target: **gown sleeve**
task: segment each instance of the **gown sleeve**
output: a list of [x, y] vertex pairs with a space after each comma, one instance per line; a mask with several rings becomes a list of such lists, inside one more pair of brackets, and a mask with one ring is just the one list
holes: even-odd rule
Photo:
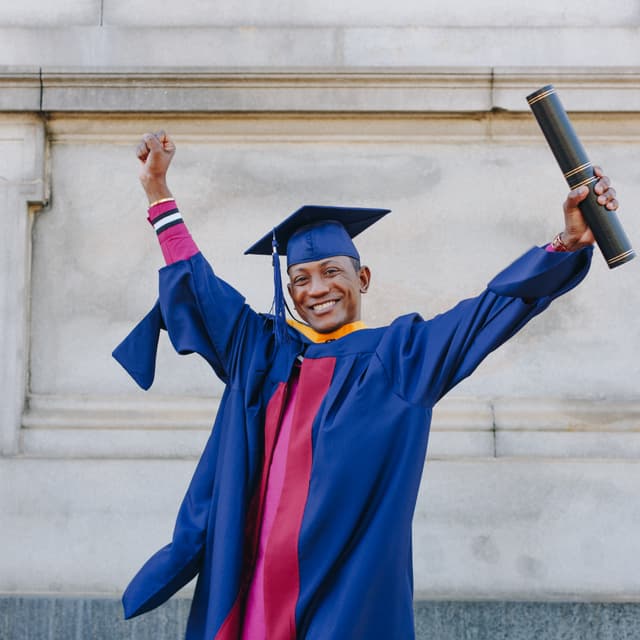
[[209, 264], [200, 252], [188, 259], [176, 262], [162, 268], [159, 273], [159, 298], [152, 309], [113, 352], [114, 357], [143, 389], [147, 389], [153, 384], [156, 354], [160, 330], [166, 329], [172, 344], [179, 354], [198, 353], [208, 362], [222, 381], [226, 383], [232, 378], [244, 355], [250, 354], [258, 340], [268, 337], [270, 331], [269, 320], [253, 311], [245, 302], [244, 297], [225, 281], [217, 277]]
[[430, 407], [457, 384], [472, 373], [485, 357], [521, 329], [527, 322], [547, 308], [552, 300], [573, 288], [585, 277], [589, 269], [592, 253], [592, 247], [569, 253], [554, 253], [535, 246], [495, 277], [481, 295], [461, 302], [450, 310], [426, 322], [417, 314], [402, 317], [395, 322], [396, 327], [380, 345], [379, 354], [395, 393], [410, 403]]
[[171, 542], [158, 551], [147, 561], [130, 582], [122, 597], [125, 618], [129, 619], [151, 610], [163, 603], [198, 574], [201, 568], [213, 489], [213, 480], [218, 448], [216, 434], [212, 432], [197, 466], [185, 497], [179, 510]]
[[[162, 251], [167, 264], [159, 273], [159, 298], [152, 309], [112, 353], [140, 386], [146, 389], [152, 385], [155, 371], [156, 355], [160, 332], [166, 330], [175, 349], [180, 354], [197, 353], [205, 359], [225, 383], [241, 383], [245, 375], [262, 363], [261, 356], [267, 355], [273, 340], [269, 318], [254, 313], [236, 290], [216, 275], [195, 244], [179, 216], [175, 202], [171, 200], [155, 210], [160, 214], [149, 221], [157, 228]], [[209, 533], [209, 519], [216, 500], [215, 481], [221, 467], [241, 470], [245, 464], [244, 432], [240, 424], [230, 422], [225, 408], [229, 400], [226, 391], [221, 400], [217, 421], [198, 464], [178, 514], [171, 542], [153, 555], [131, 580], [122, 598], [126, 618], [137, 616], [160, 605], [201, 571]], [[235, 493], [224, 508], [234, 510], [241, 501]], [[220, 439], [229, 438], [224, 459], [220, 460]]]

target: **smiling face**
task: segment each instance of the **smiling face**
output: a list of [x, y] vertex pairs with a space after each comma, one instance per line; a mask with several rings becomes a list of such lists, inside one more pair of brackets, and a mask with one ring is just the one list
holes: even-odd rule
[[368, 290], [371, 275], [368, 267], [364, 266], [356, 271], [352, 258], [345, 256], [336, 256], [317, 261], [302, 263], [291, 266], [288, 271], [290, 280], [288, 289], [296, 310], [302, 320], [319, 333], [330, 333], [347, 324], [361, 319], [361, 295]]

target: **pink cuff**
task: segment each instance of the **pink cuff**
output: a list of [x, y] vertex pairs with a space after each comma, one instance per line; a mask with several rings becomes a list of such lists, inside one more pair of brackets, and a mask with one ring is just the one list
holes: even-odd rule
[[181, 260], [187, 260], [199, 252], [199, 249], [192, 237], [189, 231], [184, 223], [179, 223], [158, 235], [161, 249], [166, 263], [168, 265]]
[[168, 265], [178, 261], [188, 259], [199, 252], [198, 248], [184, 223], [176, 204], [175, 200], [168, 200], [152, 206], [148, 210], [148, 220], [155, 229], [166, 264]]

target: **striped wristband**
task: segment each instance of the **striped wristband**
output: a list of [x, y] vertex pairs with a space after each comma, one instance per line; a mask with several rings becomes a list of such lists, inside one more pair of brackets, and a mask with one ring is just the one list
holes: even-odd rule
[[175, 225], [183, 223], [183, 219], [176, 204], [175, 200], [168, 200], [152, 205], [148, 210], [148, 219], [154, 228], [157, 235]]

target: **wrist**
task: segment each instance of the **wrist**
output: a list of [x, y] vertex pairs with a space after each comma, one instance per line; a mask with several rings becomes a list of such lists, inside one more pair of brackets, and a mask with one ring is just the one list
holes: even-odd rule
[[580, 242], [580, 237], [577, 238], [568, 233], [566, 229], [556, 235], [551, 243], [554, 251], [559, 252], [570, 252], [578, 250], [584, 246]]
[[173, 197], [171, 192], [167, 185], [165, 178], [158, 178], [154, 176], [150, 176], [145, 174], [140, 174], [140, 181], [144, 189], [150, 204], [159, 200]]

